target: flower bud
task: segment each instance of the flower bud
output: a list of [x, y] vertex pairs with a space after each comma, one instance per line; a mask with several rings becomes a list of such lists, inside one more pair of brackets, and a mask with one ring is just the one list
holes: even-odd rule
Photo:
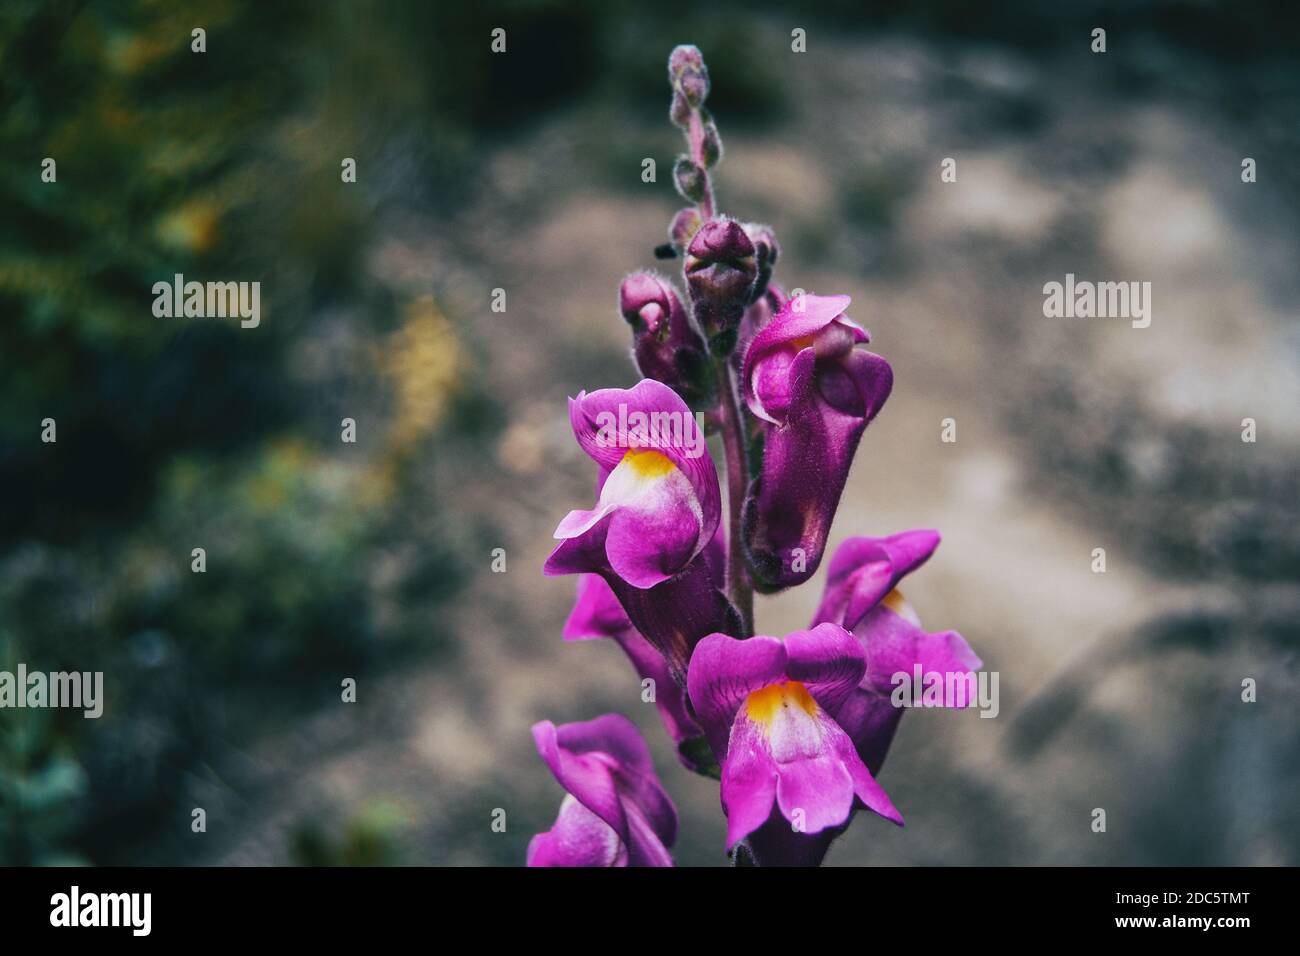
[[701, 145], [701, 158], [705, 169], [711, 169], [719, 163], [722, 157], [722, 144], [715, 124], [710, 118], [703, 126], [703, 131]]
[[750, 299], [757, 274], [756, 248], [739, 223], [728, 219], [713, 219], [703, 225], [691, 241], [685, 257], [684, 268], [696, 320], [707, 338], [714, 354], [726, 354], [735, 346], [737, 326]]
[[774, 233], [768, 225], [747, 223], [744, 227], [747, 234], [755, 246], [758, 273], [750, 301], [757, 302], [766, 291], [779, 255], [779, 247]]
[[679, 211], [674, 217], [669, 228], [669, 235], [672, 246], [680, 253], [684, 256], [687, 248], [702, 224], [701, 216], [696, 208], [688, 207]]
[[682, 45], [675, 48], [669, 58], [669, 81], [674, 90], [681, 93], [690, 107], [697, 108], [702, 105], [709, 92], [709, 81], [707, 69], [699, 49], [692, 45]]
[[683, 154], [677, 160], [674, 167], [674, 178], [677, 190], [681, 196], [689, 202], [698, 203], [702, 201], [706, 191], [707, 175], [705, 171]]
[[691, 44], [681, 44], [674, 48], [670, 54], [668, 65], [670, 83], [675, 84], [679, 76], [688, 68], [699, 70], [706, 69], [701, 51], [695, 46]]
[[670, 119], [673, 124], [684, 130], [688, 128], [691, 114], [691, 107], [684, 94], [675, 90], [672, 100], [670, 111]]
[[668, 279], [651, 272], [637, 272], [626, 277], [620, 287], [619, 302], [620, 311], [633, 330], [635, 362], [642, 375], [659, 381], [674, 389], [695, 410], [708, 410], [716, 403], [712, 371], [704, 342], [692, 326], [679, 296]]

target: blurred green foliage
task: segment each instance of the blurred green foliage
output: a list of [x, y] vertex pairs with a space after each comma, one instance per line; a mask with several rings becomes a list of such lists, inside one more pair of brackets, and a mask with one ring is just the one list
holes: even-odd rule
[[400, 805], [385, 801], [377, 801], [363, 806], [355, 816], [344, 822], [336, 834], [314, 822], [305, 822], [295, 830], [292, 842], [292, 855], [295, 863], [304, 866], [368, 866], [393, 865], [401, 862], [399, 844], [403, 832], [409, 825], [409, 816]]
[[[430, 541], [414, 537], [437, 523], [435, 506], [417, 474], [421, 453], [471, 392], [453, 329], [431, 301], [407, 302], [365, 272], [370, 222], [392, 184], [377, 173], [374, 103], [418, 118], [423, 86], [406, 86], [369, 37], [356, 33], [358, 15], [377, 27], [382, 13], [339, 4], [121, 1], [8, 3], [0, 16], [0, 381], [0, 666], [105, 672], [106, 715], [98, 721], [59, 711], [0, 711], [0, 862], [122, 861], [170, 819], [190, 769], [303, 708], [337, 698], [338, 678], [437, 647], [431, 609], [457, 586], [454, 529]], [[158, 319], [152, 315], [152, 284], [178, 273], [202, 280], [261, 281], [263, 323], [254, 331], [227, 320]], [[349, 343], [342, 359], [311, 377], [299, 372], [343, 327]], [[342, 444], [337, 422], [362, 411], [369, 442]], [[339, 157], [355, 157], [373, 185], [342, 187]], [[205, 28], [207, 53], [191, 51], [191, 29]], [[57, 443], [39, 440], [44, 418], [57, 421]], [[190, 570], [194, 547], [206, 548], [206, 572]], [[41, 181], [45, 157], [56, 160], [56, 181]], [[378, 576], [380, 558], [397, 568]]]

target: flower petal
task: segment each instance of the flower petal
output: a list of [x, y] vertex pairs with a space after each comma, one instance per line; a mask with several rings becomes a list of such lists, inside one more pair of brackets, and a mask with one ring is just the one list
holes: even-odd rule
[[973, 674], [983, 663], [961, 635], [954, 631], [930, 634], [888, 607], [880, 604], [866, 615], [853, 632], [862, 647], [867, 663], [864, 685], [887, 697], [895, 686], [894, 675], [905, 674], [910, 678], [918, 665], [923, 674]]
[[584, 640], [598, 638], [612, 638], [617, 639], [633, 628], [625, 612], [607, 583], [596, 573], [585, 573], [578, 578], [576, 602], [563, 627], [562, 635], [565, 640]]
[[741, 641], [720, 632], [704, 637], [696, 646], [690, 660], [687, 677], [688, 696], [720, 763], [726, 758], [733, 722], [739, 709], [750, 693], [785, 679], [786, 647], [779, 638], [759, 635]]
[[530, 842], [527, 851], [527, 867], [627, 867], [628, 853], [615, 830], [570, 795], [566, 794], [552, 830], [535, 835]]
[[784, 640], [787, 656], [786, 674], [790, 679], [798, 681], [806, 687], [820, 706], [833, 713], [860, 684], [866, 671], [866, 662], [862, 647], [854, 636], [838, 625], [826, 623], [805, 631], [791, 632]]
[[[762, 467], [745, 504], [743, 541], [758, 589], [770, 591], [801, 583], [813, 575], [820, 563], [826, 540], [860, 437], [892, 388], [892, 370], [882, 358], [857, 349], [835, 369], [851, 387], [857, 403], [852, 414], [829, 403], [818, 391], [819, 373], [814, 349], [807, 348], [799, 353], [790, 369], [790, 407], [786, 423], [765, 429]], [[837, 400], [841, 406], [846, 402], [842, 395]]]
[[771, 813], [776, 799], [778, 771], [763, 731], [755, 722], [738, 718], [727, 747], [727, 760], [722, 764], [721, 799], [727, 821], [727, 845], [729, 849], [766, 821]]
[[836, 551], [830, 563], [825, 591], [820, 605], [813, 619], [814, 623], [830, 621], [852, 630], [865, 614], [898, 585], [901, 579], [926, 562], [940, 543], [939, 532], [929, 529], [915, 529], [881, 538], [857, 537], [846, 539]]
[[666, 849], [674, 842], [677, 829], [677, 813], [655, 773], [648, 748], [636, 727], [623, 716], [611, 713], [587, 722], [567, 724], [557, 728], [549, 721], [540, 722], [532, 728], [539, 752], [565, 790], [614, 830], [627, 848], [629, 866], [672, 865]]
[[[867, 669], [859, 688], [832, 712], [836, 720], [852, 740], [865, 765], [872, 774], [879, 773], [906, 708], [894, 706], [891, 696], [896, 684], [894, 675], [903, 674], [910, 682], [917, 666], [926, 674], [958, 675], [973, 675], [983, 664], [966, 641], [954, 631], [930, 634], [888, 607], [880, 604], [865, 616], [852, 633], [862, 646], [867, 662]], [[963, 702], [968, 706], [975, 701], [973, 696]]]
[[[764, 390], [758, 386], [763, 383], [771, 384], [771, 376], [762, 372], [761, 367], [774, 359], [788, 365], [789, 359], [781, 359], [781, 353], [789, 353], [793, 345], [800, 340], [814, 337], [838, 318], [851, 302], [850, 296], [821, 296], [805, 294], [788, 300], [770, 321], [755, 333], [746, 351], [742, 371], [744, 398], [751, 411], [756, 417], [775, 424], [781, 423], [764, 405]], [[866, 340], [865, 332], [853, 325], [862, 336], [862, 341]]]

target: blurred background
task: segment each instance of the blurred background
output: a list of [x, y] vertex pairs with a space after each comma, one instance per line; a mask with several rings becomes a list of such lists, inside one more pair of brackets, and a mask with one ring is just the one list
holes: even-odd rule
[[[557, 519], [590, 499], [593, 471], [569, 435], [565, 396], [636, 381], [615, 293], [625, 272], [649, 266], [675, 209], [665, 57], [681, 41], [703, 48], [726, 154], [716, 176], [722, 211], [773, 225], [783, 247], [778, 283], [854, 297], [851, 313], [895, 367], [896, 391], [862, 444], [831, 538], [936, 526], [945, 543], [907, 591], [930, 630], [958, 628], [1001, 678], [999, 717], [932, 711], [907, 716], [881, 778], [909, 826], [859, 817], [828, 864], [1300, 864], [1300, 228], [1300, 21], [1293, 4], [1184, 2], [966, 3], [290, 2], [9, 2], [0, 26], [0, 669], [103, 671], [106, 712], [0, 710], [0, 863], [519, 865], [531, 834], [550, 827], [562, 793], [534, 752], [528, 727], [622, 711], [643, 727], [681, 816], [680, 864], [725, 865], [716, 783], [683, 771], [618, 647], [560, 640], [575, 582], [540, 575]], [[1044, 319], [1042, 285], [1065, 276], [1153, 283], [1153, 325]], [[153, 317], [151, 285], [180, 271], [189, 279], [261, 281], [262, 323]], [[807, 624], [825, 573], [803, 588], [757, 603], [759, 631], [778, 634]], [[957, 159], [957, 183], [940, 183], [942, 158]], [[1094, 27], [1107, 29], [1107, 53], [1089, 52]], [[340, 182], [342, 158], [357, 160], [357, 183]], [[489, 52], [493, 28], [506, 29], [507, 53]], [[658, 182], [641, 182], [642, 158], [657, 160]], [[56, 419], [57, 444], [40, 441], [42, 419]], [[939, 442], [946, 417], [957, 419], [958, 442]], [[807, 54], [790, 52], [793, 28], [806, 30]], [[193, 28], [206, 29], [207, 53], [190, 52]], [[43, 158], [57, 159], [57, 182], [40, 181]], [[357, 680], [357, 703], [340, 702], [343, 679]], [[356, 419], [357, 442], [340, 441], [342, 418]], [[1258, 182], [1242, 183], [1242, 158], [1257, 161]], [[194, 547], [207, 550], [206, 573], [189, 570]], [[1095, 807], [1107, 810], [1107, 833], [1090, 831]], [[1107, 573], [1091, 572], [1095, 547], [1107, 549]], [[207, 832], [191, 832], [193, 808], [207, 811]]]

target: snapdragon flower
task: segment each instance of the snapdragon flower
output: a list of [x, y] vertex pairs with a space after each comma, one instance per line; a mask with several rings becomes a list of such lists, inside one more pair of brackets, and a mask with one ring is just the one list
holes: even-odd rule
[[772, 591], [804, 582], [817, 570], [859, 440], [890, 394], [894, 375], [884, 358], [855, 347], [870, 340], [866, 332], [843, 314], [850, 302], [849, 296], [801, 295], [787, 301], [773, 318], [755, 334], [744, 356], [742, 378], [744, 399], [753, 415], [763, 423], [763, 460], [745, 507], [743, 542], [757, 588]]
[[[894, 373], [885, 359], [861, 348], [869, 335], [846, 315], [849, 296], [786, 295], [773, 276], [781, 251], [773, 228], [732, 219], [716, 210], [711, 174], [724, 157], [717, 127], [705, 106], [712, 82], [699, 49], [681, 45], [670, 56], [671, 120], [685, 133], [688, 151], [675, 160], [673, 182], [690, 206], [676, 213], [657, 259], [681, 258], [685, 300], [669, 278], [644, 270], [624, 277], [618, 307], [631, 328], [635, 364], [645, 379], [630, 389], [603, 389], [569, 400], [570, 422], [577, 442], [597, 466], [595, 506], [571, 511], [558, 523], [546, 575], [579, 574], [577, 599], [562, 632], [566, 640], [604, 637], [619, 643], [644, 682], [652, 680], [659, 716], [686, 768], [720, 779], [727, 848], [738, 865], [819, 865], [835, 839], [863, 809], [901, 826], [903, 818], [876, 779], [903, 713], [890, 696], [900, 677], [915, 671], [972, 680], [982, 662], [956, 631], [928, 633], [897, 587], [902, 578], [928, 560], [938, 543], [937, 531], [915, 530], [883, 538], [850, 538], [831, 559], [826, 589], [810, 628], [779, 637], [754, 634], [753, 592], [773, 592], [805, 582], [817, 571], [861, 435], [891, 394]], [[534, 726], [539, 751], [567, 792], [554, 828], [532, 839], [530, 865], [669, 865], [677, 817], [652, 768], [645, 744], [627, 719], [609, 715], [584, 724]], [[726, 521], [718, 472], [694, 410], [721, 442], [726, 476]]]
[[536, 835], [529, 844], [527, 859], [528, 866], [673, 866], [670, 850], [677, 833], [677, 811], [657, 778], [647, 746], [633, 723], [621, 715], [609, 714], [590, 721], [557, 726], [546, 720], [533, 726], [533, 735], [540, 756], [567, 792], [552, 830]]

